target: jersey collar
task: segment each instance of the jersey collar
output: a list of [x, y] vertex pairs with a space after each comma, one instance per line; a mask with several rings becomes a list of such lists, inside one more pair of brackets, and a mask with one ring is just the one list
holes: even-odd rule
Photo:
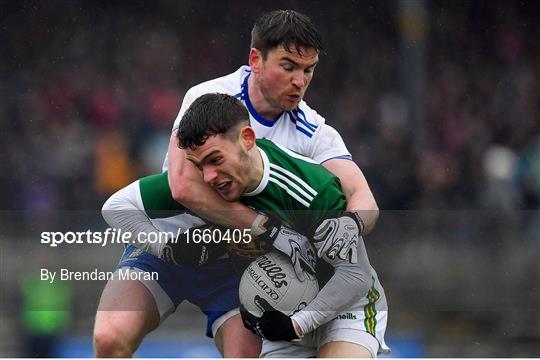
[[242, 97], [245, 101], [246, 106], [251, 116], [258, 122], [264, 126], [269, 127], [273, 127], [279, 118], [284, 113], [282, 113], [274, 120], [269, 120], [265, 118], [256, 111], [251, 102], [249, 98], [248, 84], [248, 80], [251, 74], [250, 71], [244, 79], [242, 85]]
[[262, 175], [261, 181], [258, 185], [253, 191], [246, 193], [245, 193], [241, 196], [249, 196], [249, 197], [258, 195], [259, 194], [265, 189], [268, 183], [270, 170], [270, 164], [267, 155], [261, 148], [257, 147], [257, 149], [259, 152], [261, 156], [263, 163], [263, 177]]

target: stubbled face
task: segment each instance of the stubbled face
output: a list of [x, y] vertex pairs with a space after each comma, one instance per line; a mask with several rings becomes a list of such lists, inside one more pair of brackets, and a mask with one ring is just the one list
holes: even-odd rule
[[208, 138], [205, 143], [194, 150], [186, 149], [186, 156], [202, 173], [204, 181], [216, 190], [225, 200], [233, 202], [239, 199], [241, 195], [247, 191], [249, 183], [249, 175], [250, 171], [247, 151], [242, 148], [240, 144], [229, 139], [221, 135], [215, 135]]
[[257, 73], [255, 78], [262, 94], [265, 99], [272, 107], [281, 111], [289, 111], [295, 109], [303, 97], [308, 87], [313, 76], [314, 70], [318, 62], [318, 52], [313, 48], [301, 48], [302, 56], [294, 46], [290, 48], [291, 52], [287, 51], [282, 45], [269, 51], [265, 60], [261, 57], [257, 60], [258, 65]]

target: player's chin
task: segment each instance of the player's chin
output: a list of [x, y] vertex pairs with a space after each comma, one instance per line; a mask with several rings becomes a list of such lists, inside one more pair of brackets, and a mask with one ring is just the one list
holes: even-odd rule
[[235, 184], [233, 183], [228, 189], [221, 191], [219, 191], [219, 193], [223, 199], [229, 202], [234, 202], [238, 200], [241, 196], [241, 192]]
[[285, 111], [290, 111], [294, 110], [298, 107], [299, 103], [300, 102], [293, 102], [295, 103], [282, 104], [282, 110]]
[[297, 98], [299, 99], [293, 99], [295, 100], [289, 99], [283, 100], [280, 105], [281, 105], [283, 111], [291, 111], [297, 108], [301, 100], [301, 98]]

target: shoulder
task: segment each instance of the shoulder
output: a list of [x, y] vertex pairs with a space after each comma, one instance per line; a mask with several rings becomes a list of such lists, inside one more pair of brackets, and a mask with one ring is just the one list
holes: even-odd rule
[[310, 139], [323, 127], [325, 123], [325, 119], [314, 110], [308, 106], [306, 102], [302, 100], [297, 108], [286, 112], [286, 115], [294, 125], [297, 131], [305, 135], [306, 139]]
[[242, 66], [236, 71], [230, 74], [210, 80], [201, 83], [190, 88], [186, 93], [186, 99], [194, 100], [202, 95], [209, 93], [225, 93], [233, 96], [240, 92], [242, 80], [249, 70], [248, 66]]
[[314, 109], [309, 106], [303, 99], [297, 108], [293, 110], [293, 114], [299, 118], [313, 125], [318, 126], [325, 124], [325, 118], [321, 115]]
[[166, 171], [161, 173], [148, 176], [139, 179], [139, 188], [144, 201], [146, 197], [149, 202], [152, 198], [159, 197], [172, 197], [168, 183], [168, 172]]
[[148, 176], [140, 179], [139, 184], [140, 192], [144, 208], [148, 211], [171, 210], [181, 210], [185, 208], [174, 200], [172, 196], [168, 182], [168, 172], [164, 172], [162, 173]]
[[256, 144], [264, 150], [268, 157], [270, 164], [270, 169], [282, 173], [295, 180], [299, 178], [312, 185], [315, 190], [319, 189], [329, 181], [336, 177], [323, 166], [317, 163], [311, 159], [281, 145], [277, 144], [265, 139], [259, 139]]
[[282, 143], [298, 151], [302, 154], [312, 159], [317, 163], [321, 163], [332, 158], [342, 157], [350, 159], [350, 155], [340, 135], [336, 130], [326, 123], [325, 118], [319, 114], [303, 100], [296, 109], [287, 112], [286, 115], [290, 121], [285, 121], [289, 127], [293, 126], [296, 135], [292, 141], [287, 139], [287, 137], [275, 138], [277, 142]]
[[[271, 158], [276, 158], [276, 161], [280, 161], [277, 159], [282, 158], [288, 159], [291, 161], [295, 161], [291, 159], [296, 159], [313, 164], [318, 164], [314, 160], [286, 147], [267, 139], [257, 139], [257, 145], [265, 150], [266, 152], [270, 152], [272, 154]], [[281, 154], [281, 156], [277, 155]]]

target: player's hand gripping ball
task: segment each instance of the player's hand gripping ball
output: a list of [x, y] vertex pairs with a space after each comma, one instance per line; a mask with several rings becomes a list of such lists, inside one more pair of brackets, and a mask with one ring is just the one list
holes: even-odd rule
[[289, 258], [278, 252], [274, 251], [261, 256], [251, 263], [245, 271], [240, 282], [240, 288], [239, 293], [240, 297], [242, 318], [246, 327], [260, 336], [272, 341], [282, 340], [291, 341], [298, 338], [290, 316], [306, 307], [316, 296], [319, 290], [317, 279], [309, 272], [304, 272], [304, 282], [298, 279]]
[[307, 237], [286, 226], [276, 217], [269, 216], [265, 226], [267, 230], [261, 237], [267, 236], [273, 248], [288, 256], [293, 266], [296, 276], [300, 281], [304, 281], [304, 273], [307, 271], [315, 274], [316, 257], [315, 250]]

